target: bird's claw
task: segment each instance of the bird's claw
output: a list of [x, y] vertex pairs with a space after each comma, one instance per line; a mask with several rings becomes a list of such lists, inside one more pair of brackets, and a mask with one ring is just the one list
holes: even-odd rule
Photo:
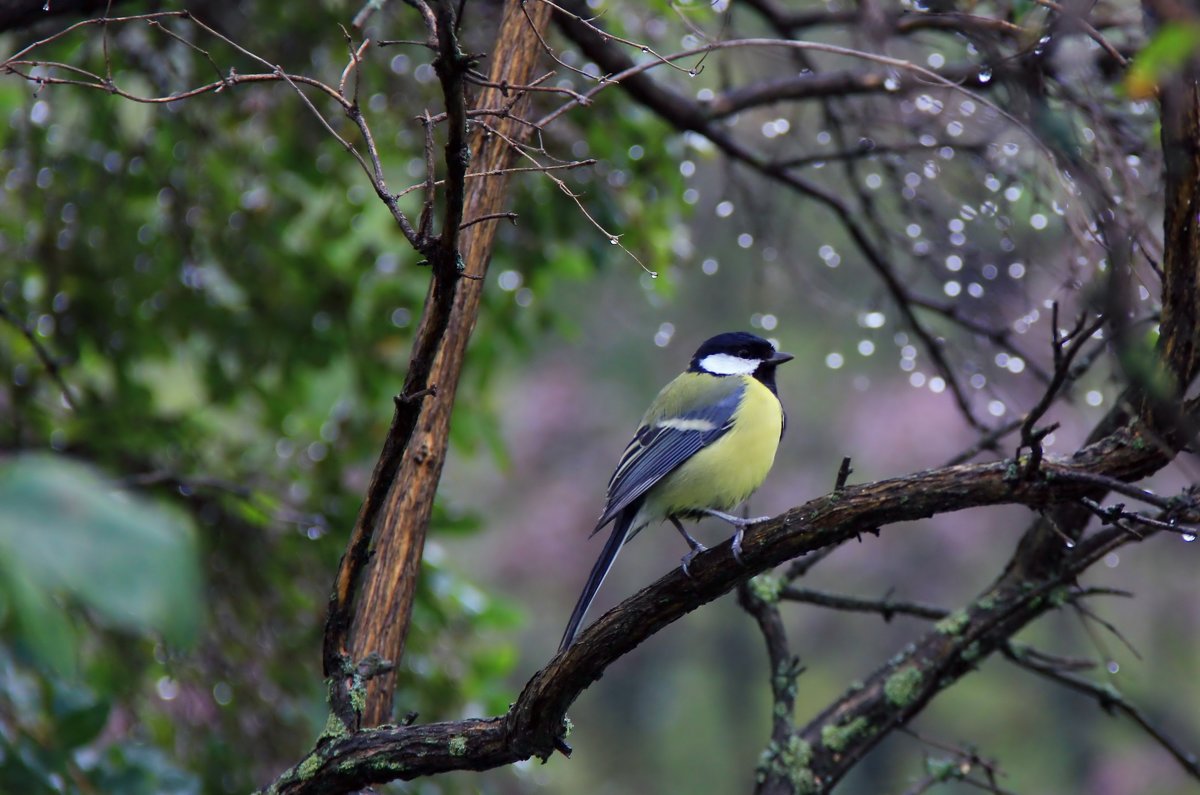
[[725, 512], [713, 509], [702, 509], [702, 513], [718, 518], [735, 527], [741, 529], [759, 523], [767, 521], [773, 517], [768, 516], [764, 516], [749, 518], [741, 518]]
[[692, 560], [698, 555], [706, 550], [705, 546], [697, 542], [696, 546], [691, 549], [687, 554], [682, 557], [681, 562], [681, 567], [683, 572], [687, 577], [691, 578], [689, 567]]
[[731, 545], [731, 552], [736, 562], [740, 565], [744, 565], [744, 561], [741, 552], [741, 543], [744, 533], [744, 528], [739, 527], [734, 534]]

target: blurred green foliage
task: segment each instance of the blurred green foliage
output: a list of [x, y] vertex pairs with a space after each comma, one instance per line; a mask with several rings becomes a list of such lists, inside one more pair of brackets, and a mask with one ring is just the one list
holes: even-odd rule
[[[112, 718], [119, 694], [114, 677], [129, 651], [116, 645], [153, 632], [176, 648], [188, 648], [196, 639], [202, 608], [198, 563], [190, 521], [141, 497], [112, 492], [112, 486], [82, 464], [37, 453], [17, 456], [0, 465], [0, 621], [6, 643], [0, 647], [0, 716], [7, 731], [0, 734], [0, 790], [11, 792], [60, 792], [72, 775], [108, 791], [156, 792], [195, 792], [195, 778], [178, 770], [161, 751], [107, 743], [102, 753], [86, 747], [96, 742]], [[110, 635], [114, 645], [102, 650], [96, 643], [100, 630]]]
[[72, 629], [52, 598], [57, 591], [69, 595], [93, 610], [106, 625], [131, 631], [157, 631], [172, 645], [189, 646], [195, 638], [199, 617], [199, 580], [190, 528], [177, 517], [141, 500], [123, 498], [110, 492], [102, 481], [85, 467], [45, 455], [20, 456], [0, 468], [0, 503], [6, 507], [0, 523], [0, 564], [20, 633], [38, 662], [61, 676], [72, 677], [77, 644]]
[[1124, 86], [1127, 93], [1135, 99], [1150, 99], [1155, 96], [1158, 86], [1163, 79], [1176, 72], [1200, 49], [1200, 26], [1194, 22], [1169, 21], [1162, 25], [1139, 53], [1124, 78]]
[[[287, 85], [244, 86], [169, 105], [124, 101], [100, 91], [36, 85], [10, 76], [0, 81], [0, 302], [0, 448], [11, 454], [0, 476], [0, 790], [16, 792], [227, 792], [257, 787], [288, 764], [325, 721], [319, 652], [325, 596], [399, 391], [429, 278], [358, 167]], [[615, 251], [552, 180], [536, 176], [513, 184], [519, 223], [504, 229], [474, 341], [451, 434], [454, 449], [507, 465], [489, 384], [543, 332], [578, 333], [570, 317], [542, 299], [556, 283], [588, 279]], [[443, 566], [433, 551], [422, 575], [396, 706], [429, 719], [503, 710], [512, 696], [505, 679], [517, 656], [509, 637], [521, 613]], [[613, 228], [632, 215], [644, 219], [621, 240], [651, 268], [666, 269], [681, 208], [656, 192], [679, 185], [664, 129], [647, 115], [613, 113], [620, 136], [594, 129], [579, 137], [589, 156], [627, 165], [658, 187], [648, 194], [588, 189], [604, 170], [566, 179], [602, 227]], [[347, 56], [341, 28], [358, 8], [340, 1], [313, 6], [260, 2], [200, 10], [203, 20], [270, 62], [336, 85]], [[428, 52], [419, 47], [372, 47], [357, 79], [392, 189], [420, 181], [424, 162], [418, 111], [441, 106]], [[80, 30], [36, 54], [102, 72], [108, 56], [115, 84], [135, 94], [161, 97], [214, 79], [210, 62], [185, 43], [143, 23]], [[161, 26], [206, 50], [221, 72], [260, 73], [265, 67], [174, 17]], [[477, 532], [479, 517], [439, 504], [430, 538]], [[386, 12], [387, 39], [421, 39], [418, 15], [399, 6]], [[473, 52], [489, 49], [495, 9], [474, 13], [464, 34]], [[312, 91], [308, 96], [338, 134], [357, 142], [357, 132], [336, 106]], [[0, 35], [5, 56], [38, 37], [32, 32]], [[418, 214], [423, 196], [415, 191], [401, 200], [406, 213]], [[39, 347], [57, 363], [62, 383], [41, 363]], [[627, 157], [626, 140], [645, 141], [636, 163]]]

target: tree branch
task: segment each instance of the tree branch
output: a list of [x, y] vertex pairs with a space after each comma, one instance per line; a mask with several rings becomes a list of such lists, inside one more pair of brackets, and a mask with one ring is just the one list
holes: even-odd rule
[[45, 369], [48, 376], [58, 387], [62, 395], [63, 402], [73, 411], [79, 411], [75, 396], [63, 377], [57, 361], [36, 336], [33, 330], [14, 315], [3, 302], [0, 302], [0, 318], [8, 323], [24, 337]]
[[[595, 31], [594, 27], [579, 21], [586, 9], [579, 0], [561, 3], [566, 11], [555, 15], [556, 23], [579, 47], [607, 73], [620, 76], [620, 85], [633, 97], [681, 132], [696, 132], [706, 137], [731, 160], [745, 165], [767, 178], [818, 202], [833, 212], [865, 259], [879, 277], [904, 318], [905, 324], [918, 338], [946, 384], [965, 420], [978, 431], [988, 430], [975, 415], [963, 389], [949, 363], [942, 345], [916, 315], [903, 284], [894, 272], [886, 258], [861, 225], [854, 210], [834, 192], [773, 163], [747, 147], [715, 122], [703, 107], [651, 80], [641, 65], [634, 66], [628, 56]], [[810, 42], [755, 40], [714, 43], [711, 48], [752, 44], [791, 45], [798, 48], [824, 49], [909, 67], [913, 74], [922, 75], [936, 83], [942, 79], [936, 73], [903, 61]], [[556, 116], [558, 111], [539, 121], [543, 126]], [[966, 91], [949, 80], [944, 85]], [[1000, 114], [1012, 118], [1004, 110], [996, 109]], [[979, 97], [980, 102], [996, 107]]]
[[[435, 269], [402, 395], [412, 396], [437, 386], [434, 399], [400, 401], [356, 525], [331, 604], [330, 615], [346, 615], [344, 606], [353, 602], [353, 587], [373, 541], [372, 562], [358, 602], [349, 652], [338, 640], [344, 632], [326, 633], [325, 670], [353, 670], [352, 661], [374, 653], [396, 662], [402, 656], [426, 532], [448, 444], [449, 422], [466, 348], [477, 317], [484, 285], [482, 278], [461, 279], [463, 271], [480, 278], [487, 272], [496, 224], [477, 224], [462, 230], [462, 218], [476, 218], [504, 211], [509, 166], [517, 154], [511, 142], [521, 142], [530, 128], [513, 116], [497, 120], [495, 136], [478, 126], [469, 140], [449, 135], [463, 145], [446, 153], [448, 194], [465, 191], [463, 197], [447, 196], [441, 237], [430, 241], [425, 253]], [[547, 25], [550, 10], [539, 4], [525, 14], [520, 0], [509, 0], [490, 60], [489, 82], [501, 86], [519, 86], [530, 82], [536, 64], [538, 27]], [[471, 61], [460, 56], [452, 36], [451, 13], [444, 4], [436, 13], [441, 68], [460, 70], [460, 76], [442, 82], [452, 128], [465, 123], [466, 106], [454, 111], [448, 105], [466, 102], [461, 83]], [[385, 723], [391, 718], [394, 672], [373, 678], [367, 686], [366, 726]], [[475, 108], [492, 108], [503, 104], [502, 90], [489, 87], [473, 100]], [[465, 182], [465, 171], [469, 161], [489, 176]]]
[[1094, 683], [1082, 677], [1065, 672], [1054, 666], [1027, 655], [1016, 654], [1011, 648], [1003, 651], [1005, 657], [1018, 666], [1065, 687], [1093, 698], [1106, 713], [1111, 714], [1115, 711], [1126, 715], [1156, 742], [1170, 753], [1189, 775], [1200, 782], [1200, 764], [1195, 753], [1187, 751], [1164, 731], [1155, 725], [1142, 711], [1132, 704], [1113, 686]]
[[[750, 529], [742, 541], [743, 566], [737, 565], [727, 544], [698, 555], [689, 567], [690, 577], [675, 569], [606, 613], [583, 631], [575, 644], [534, 675], [505, 716], [404, 727], [387, 727], [350, 734], [326, 733], [308, 757], [272, 785], [277, 793], [341, 793], [393, 779], [410, 779], [452, 770], [491, 768], [536, 756], [546, 758], [562, 745], [566, 709], [608, 666], [667, 625], [778, 564], [891, 524], [984, 505], [1020, 504], [1039, 509], [1064, 504], [1094, 492], [1095, 486], [1072, 473], [1092, 473], [1127, 480], [1146, 476], [1170, 460], [1155, 447], [1143, 444], [1140, 430], [1124, 428], [1067, 458], [1047, 459], [1035, 477], [1019, 483], [1013, 476], [1017, 461], [950, 466], [863, 485], [853, 485], [811, 501]], [[1105, 530], [1077, 546], [1065, 565], [1024, 587], [1019, 580], [1003, 580], [967, 610], [952, 614], [908, 652], [873, 676], [864, 688], [848, 694], [793, 737], [807, 745], [809, 770], [823, 788], [842, 776], [889, 728], [903, 723], [940, 689], [970, 670], [975, 660], [1001, 646], [1016, 629], [1055, 606], [1054, 590], [1118, 545], [1135, 540], [1117, 530]], [[822, 732], [836, 710], [835, 727], [855, 726], [862, 731], [840, 732], [836, 750], [822, 745]]]
[[771, 739], [756, 771], [756, 795], [786, 795], [791, 792], [791, 782], [787, 770], [777, 762], [794, 733], [794, 720], [797, 680], [804, 671], [799, 658], [791, 653], [781, 612], [778, 607], [780, 580], [769, 574], [762, 574], [737, 586], [738, 604], [754, 618], [763, 637], [768, 659], [768, 677], [773, 701]]

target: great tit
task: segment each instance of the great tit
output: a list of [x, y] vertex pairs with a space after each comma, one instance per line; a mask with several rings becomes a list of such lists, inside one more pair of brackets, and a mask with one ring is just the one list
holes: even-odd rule
[[670, 520], [691, 548], [682, 560], [685, 574], [690, 561], [705, 548], [685, 530], [680, 519], [713, 515], [737, 527], [732, 546], [734, 556], [740, 558], [740, 541], [745, 526], [763, 519], [741, 519], [726, 513], [746, 499], [762, 484], [772, 465], [785, 425], [785, 415], [776, 391], [775, 368], [794, 356], [777, 351], [766, 339], [744, 332], [728, 332], [710, 338], [697, 349], [687, 370], [662, 389], [645, 414], [634, 437], [625, 450], [609, 482], [605, 507], [592, 536], [611, 522], [614, 526], [577, 602], [560, 643], [560, 652], [570, 646], [590, 605], [623, 544], [649, 523]]

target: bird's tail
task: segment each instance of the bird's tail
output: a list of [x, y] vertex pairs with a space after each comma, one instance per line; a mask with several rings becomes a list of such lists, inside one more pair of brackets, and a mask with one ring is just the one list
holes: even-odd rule
[[615, 521], [610, 535], [599, 557], [593, 567], [583, 590], [574, 608], [560, 643], [559, 652], [568, 648], [573, 642], [584, 617], [629, 533], [636, 511], [627, 508], [619, 513]]

